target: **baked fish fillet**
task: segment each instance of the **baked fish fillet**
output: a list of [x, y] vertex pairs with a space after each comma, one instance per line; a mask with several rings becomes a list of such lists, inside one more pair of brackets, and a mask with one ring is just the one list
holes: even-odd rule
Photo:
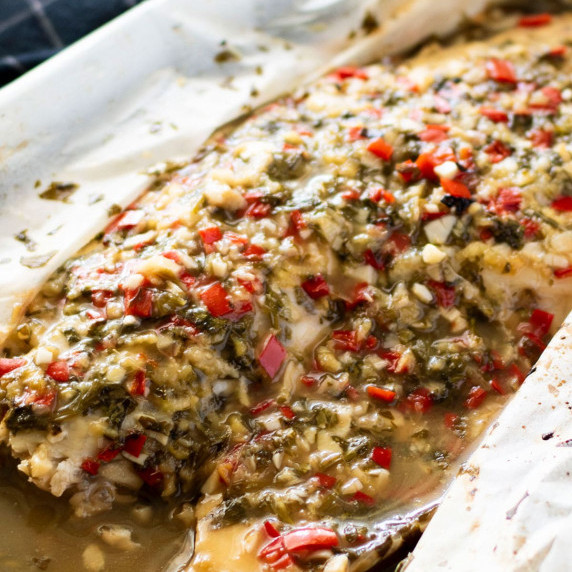
[[572, 68], [567, 44], [572, 38], [570, 18], [564, 17], [550, 27], [514, 30], [484, 43], [435, 50], [407, 63], [341, 68], [295, 94], [271, 104], [237, 126], [216, 134], [191, 164], [160, 176], [155, 185], [47, 282], [10, 339], [0, 365], [1, 439], [31, 482], [54, 495], [67, 495], [79, 516], [109, 509], [116, 496], [157, 495], [199, 505], [200, 521], [192, 570], [321, 569], [331, 572], [368, 565], [394, 548], [390, 532], [407, 524], [398, 514], [421, 509], [452, 478], [450, 468], [519, 385], [569, 308], [572, 289]]

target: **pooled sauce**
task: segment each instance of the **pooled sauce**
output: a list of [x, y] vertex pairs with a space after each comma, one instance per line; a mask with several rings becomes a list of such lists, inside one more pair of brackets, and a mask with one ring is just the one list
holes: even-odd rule
[[[179, 553], [184, 546], [189, 532], [183, 525], [170, 517], [170, 509], [166, 504], [156, 500], [143, 504], [117, 504], [109, 512], [86, 518], [75, 517], [66, 499], [56, 498], [28, 483], [17, 473], [14, 460], [3, 458], [0, 463], [0, 568], [4, 572], [27, 572], [45, 570], [52, 572], [68, 572], [108, 570], [123, 571], [155, 572], [168, 569], [170, 563]], [[108, 526], [123, 526], [133, 531], [132, 541], [140, 545], [132, 550], [122, 550], [106, 544], [99, 531]], [[99, 568], [93, 558], [85, 560], [84, 553], [90, 546], [104, 554], [104, 568]], [[134, 516], [134, 509], [140, 514], [139, 518]]]

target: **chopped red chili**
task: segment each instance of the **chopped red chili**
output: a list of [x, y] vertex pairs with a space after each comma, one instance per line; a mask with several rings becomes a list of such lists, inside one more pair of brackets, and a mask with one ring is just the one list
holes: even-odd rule
[[572, 196], [562, 196], [553, 200], [551, 204], [552, 208], [558, 211], [565, 212], [572, 212]]
[[469, 392], [467, 399], [464, 403], [465, 407], [471, 409], [475, 409], [479, 407], [487, 396], [488, 392], [479, 386], [473, 386]]
[[387, 447], [383, 447], [375, 446], [372, 451], [371, 458], [376, 464], [385, 469], [389, 470], [390, 468], [392, 457], [392, 449]]
[[538, 14], [534, 14], [522, 16], [519, 20], [518, 25], [521, 27], [538, 27], [546, 25], [550, 23], [552, 19], [551, 14], [547, 13], [542, 13]]
[[232, 311], [232, 308], [226, 291], [220, 282], [215, 282], [200, 293], [200, 298], [207, 308], [210, 314], [215, 317], [219, 317], [224, 316]]
[[388, 161], [390, 160], [393, 154], [393, 147], [389, 144], [382, 138], [378, 138], [369, 143], [367, 150], [383, 160]]
[[492, 58], [486, 62], [485, 67], [489, 78], [498, 82], [514, 84], [517, 84], [517, 79], [513, 64], [509, 61], [496, 58]]
[[336, 477], [331, 476], [323, 473], [318, 472], [315, 476], [318, 481], [319, 485], [324, 488], [330, 489], [334, 487], [337, 481]]
[[0, 358], [0, 377], [18, 368], [23, 366], [27, 363], [25, 359], [21, 358]]
[[370, 385], [367, 388], [367, 392], [369, 396], [375, 399], [382, 401], [386, 403], [390, 403], [394, 401], [396, 397], [396, 392], [388, 389]]
[[503, 122], [506, 123], [508, 122], [508, 114], [503, 111], [488, 107], [481, 107], [479, 111], [481, 115], [482, 115], [494, 122], [499, 123]]
[[56, 381], [63, 383], [68, 382], [70, 378], [70, 370], [69, 366], [67, 362], [62, 360], [58, 360], [50, 363], [46, 369], [46, 374], [50, 377]]
[[302, 282], [301, 286], [308, 296], [313, 299], [319, 299], [323, 297], [328, 296], [330, 292], [329, 287], [327, 283], [321, 274], [318, 274], [308, 278]]
[[143, 434], [132, 434], [126, 437], [125, 442], [123, 446], [123, 450], [134, 457], [139, 457], [147, 440], [147, 436]]
[[143, 318], [148, 318], [152, 316], [153, 300], [153, 291], [147, 288], [139, 288], [135, 289], [126, 289], [124, 293], [124, 306], [126, 315], [131, 315]]
[[285, 360], [287, 355], [286, 351], [274, 334], [271, 334], [267, 339], [261, 352], [259, 358], [259, 362], [271, 379], [274, 378]]

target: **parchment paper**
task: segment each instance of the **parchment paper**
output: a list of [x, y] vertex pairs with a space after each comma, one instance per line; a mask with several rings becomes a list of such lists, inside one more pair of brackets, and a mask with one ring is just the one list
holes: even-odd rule
[[451, 487], [413, 554], [406, 572], [447, 571], [515, 571], [565, 572], [572, 569], [572, 382], [572, 318], [569, 317], [541, 357], [536, 368], [490, 430], [481, 446], [471, 457]]

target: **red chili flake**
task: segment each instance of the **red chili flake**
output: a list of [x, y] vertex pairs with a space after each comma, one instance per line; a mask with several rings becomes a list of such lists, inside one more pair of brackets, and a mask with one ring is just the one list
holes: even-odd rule
[[260, 260], [267, 251], [263, 248], [257, 245], [250, 244], [241, 254], [248, 259], [253, 260]]
[[551, 326], [553, 321], [554, 315], [548, 312], [538, 309], [534, 309], [529, 320], [529, 323], [533, 329], [534, 333], [539, 336], [543, 336], [549, 333]]
[[[158, 331], [163, 332], [161, 331], [170, 330], [176, 328], [183, 330], [185, 334], [189, 337], [199, 334], [199, 331], [193, 323], [177, 315], [173, 315], [164, 323], [158, 327]], [[150, 361], [142, 354], [140, 354], [146, 361]], [[155, 368], [156, 363], [151, 362]]]
[[118, 456], [122, 449], [116, 445], [112, 443], [104, 448], [98, 453], [96, 458], [98, 462], [106, 463], [110, 462]]
[[129, 393], [133, 396], [144, 396], [146, 389], [146, 378], [144, 370], [139, 370], [135, 373], [135, 377], [129, 387]]
[[369, 506], [371, 506], [375, 505], [375, 499], [369, 495], [366, 494], [360, 491], [357, 491], [350, 499], [350, 501], [352, 501]]
[[560, 90], [552, 86], [546, 86], [541, 89], [541, 92], [545, 98], [546, 98], [547, 102], [542, 104], [531, 104], [530, 108], [542, 110], [552, 113], [556, 112], [560, 104], [563, 100]]
[[67, 362], [62, 360], [52, 362], [47, 366], [46, 370], [46, 374], [53, 379], [58, 382], [68, 382], [70, 377], [70, 370], [69, 366]]
[[241, 318], [245, 314], [250, 312], [254, 309], [251, 301], [247, 300], [243, 300], [235, 302], [234, 311], [228, 318], [234, 321]]
[[566, 278], [567, 277], [572, 276], [572, 266], [568, 267], [559, 269], [555, 269], [553, 273], [555, 277], [555, 278], [560, 279]]
[[453, 196], [453, 197], [470, 198], [472, 197], [471, 193], [467, 187], [467, 186], [460, 182], [450, 179], [441, 178], [440, 183], [444, 190], [446, 194]]
[[330, 489], [334, 487], [337, 481], [335, 477], [319, 472], [314, 475], [318, 481], [319, 485], [324, 488]]
[[352, 297], [350, 301], [345, 301], [346, 308], [349, 310], [352, 310], [360, 304], [363, 303], [370, 303], [373, 299], [370, 288], [369, 284], [364, 282], [356, 285], [353, 292]]
[[329, 286], [321, 274], [317, 274], [302, 282], [301, 285], [302, 288], [310, 298], [315, 299], [319, 299], [326, 296], [330, 294]]
[[261, 285], [259, 281], [255, 278], [254, 280], [246, 280], [241, 278], [237, 278], [238, 283], [248, 292], [252, 294], [256, 293], [261, 291]]
[[248, 243], [248, 239], [246, 236], [235, 233], [230, 231], [226, 231], [224, 234], [224, 238], [230, 241], [231, 243], [239, 245], [245, 245]]
[[377, 353], [381, 358], [387, 361], [388, 363], [386, 367], [387, 371], [391, 373], [396, 373], [400, 374], [409, 372], [407, 366], [399, 365], [402, 356], [399, 352], [395, 351], [387, 350], [382, 350]]
[[438, 306], [445, 308], [449, 308], [454, 306], [456, 296], [455, 291], [455, 287], [446, 283], [432, 280], [428, 280], [427, 285], [434, 291]]
[[456, 161], [455, 155], [451, 149], [447, 147], [420, 154], [415, 163], [422, 177], [427, 179], [437, 181], [437, 176], [434, 171], [434, 168], [448, 161]]
[[460, 418], [457, 414], [453, 413], [446, 413], [444, 416], [444, 423], [447, 428], [452, 430], [456, 429], [458, 423]]
[[[545, 350], [547, 346], [546, 345], [539, 336], [531, 332], [525, 332], [523, 335], [526, 340], [530, 341], [533, 345], [537, 347], [541, 352]], [[526, 355], [526, 352], [523, 347], [521, 348], [524, 352], [524, 354], [521, 352], [522, 355]]]
[[383, 160], [388, 161], [391, 159], [394, 150], [392, 146], [386, 142], [383, 138], [378, 138], [370, 142], [366, 149]]
[[513, 65], [510, 61], [492, 58], [486, 62], [485, 67], [489, 78], [498, 82], [516, 84], [517, 80], [515, 70]]
[[491, 349], [490, 351], [490, 355], [492, 359], [492, 364], [494, 368], [494, 369], [499, 370], [504, 369], [505, 365], [501, 355], [500, 355], [498, 351]]
[[257, 201], [251, 204], [247, 209], [244, 214], [246, 216], [252, 218], [264, 218], [268, 216], [272, 211], [272, 207], [270, 204]]
[[274, 538], [276, 538], [280, 536], [280, 532], [279, 531], [274, 524], [270, 520], [266, 520], [263, 524], [265, 531], [269, 537]]
[[489, 228], [482, 228], [479, 234], [480, 241], [481, 240], [485, 242], [493, 237], [493, 233], [491, 229]]
[[153, 291], [147, 288], [138, 288], [136, 289], [126, 289], [124, 293], [124, 306], [126, 315], [132, 315], [143, 318], [148, 318], [152, 316]]
[[409, 249], [411, 245], [411, 237], [407, 234], [398, 231], [394, 231], [391, 235], [386, 241], [383, 246], [383, 251], [394, 256], [402, 253]]
[[501, 122], [506, 123], [508, 122], [508, 114], [503, 111], [488, 107], [481, 107], [479, 111], [481, 115], [482, 115], [494, 122], [497, 123]]
[[420, 175], [420, 170], [416, 163], [409, 159], [405, 161], [397, 164], [396, 169], [403, 181], [406, 183], [419, 179]]
[[447, 132], [449, 131], [450, 127], [443, 125], [427, 125], [424, 131], [420, 132], [418, 135], [421, 140], [426, 142], [439, 143], [448, 139]]
[[80, 468], [89, 474], [93, 475], [97, 475], [99, 470], [100, 464], [96, 461], [92, 459], [85, 459], [82, 463]]
[[351, 201], [357, 200], [361, 197], [359, 191], [352, 189], [342, 193], [341, 196], [344, 200]]
[[572, 196], [561, 196], [552, 201], [551, 206], [554, 209], [561, 212], [572, 212]]
[[293, 210], [290, 215], [290, 219], [296, 231], [299, 231], [305, 228], [306, 228], [306, 224], [304, 220], [303, 215], [300, 210]]
[[177, 263], [180, 264], [182, 263], [182, 256], [180, 252], [173, 250], [169, 251], [168, 251], [161, 253], [162, 256], [168, 259], [172, 260]]
[[156, 467], [148, 467], [137, 471], [141, 479], [149, 486], [153, 488], [158, 487], [162, 483], [164, 476], [162, 472]]
[[39, 406], [50, 407], [54, 404], [56, 397], [56, 391], [48, 391], [42, 394], [32, 393], [25, 392], [25, 405], [33, 404]]
[[364, 261], [375, 269], [380, 271], [385, 269], [386, 265], [383, 257], [381, 253], [374, 253], [370, 248], [364, 252]]
[[475, 409], [479, 407], [489, 393], [480, 386], [473, 386], [469, 392], [468, 396], [464, 404], [465, 407], [471, 409]]
[[491, 388], [495, 391], [501, 395], [506, 395], [506, 392], [502, 385], [501, 381], [497, 378], [496, 377], [491, 380]]
[[250, 409], [250, 413], [254, 418], [274, 406], [276, 403], [274, 399], [269, 399], [261, 402], [256, 405]]
[[373, 398], [381, 401], [387, 403], [391, 403], [395, 400], [396, 396], [396, 392], [388, 389], [370, 385], [367, 388], [367, 392], [369, 396]]
[[337, 350], [344, 351], [358, 352], [361, 348], [361, 344], [357, 341], [357, 332], [349, 330], [335, 330], [332, 334], [332, 339], [335, 340], [334, 348]]
[[286, 351], [274, 334], [271, 334], [266, 341], [258, 359], [261, 365], [269, 376], [270, 378], [274, 378], [282, 365], [287, 355]]
[[512, 363], [509, 367], [508, 369], [510, 374], [514, 376], [520, 385], [523, 383], [526, 377], [525, 373], [522, 372], [516, 363]]
[[546, 56], [554, 58], [561, 58], [565, 56], [567, 52], [568, 51], [566, 46], [564, 45], [559, 45], [561, 46], [556, 46], [549, 50], [546, 54]]
[[520, 224], [524, 227], [524, 238], [532, 238], [537, 234], [540, 229], [540, 224], [537, 222], [527, 217], [520, 220]]
[[490, 162], [494, 164], [499, 162], [510, 156], [512, 152], [505, 144], [500, 141], [496, 140], [483, 149], [489, 157]]
[[91, 300], [93, 305], [99, 308], [105, 307], [107, 303], [110, 299], [114, 297], [114, 292], [107, 290], [93, 290], [91, 293]]
[[358, 140], [362, 140], [367, 139], [366, 135], [367, 131], [363, 126], [354, 126], [349, 128], [348, 132], [348, 136], [347, 138], [350, 142], [354, 142]]
[[222, 239], [223, 235], [221, 229], [216, 226], [206, 228], [198, 231], [201, 237], [205, 251], [205, 252], [209, 253], [214, 251], [214, 243], [215, 243]]
[[392, 457], [392, 449], [390, 448], [375, 446], [372, 450], [371, 458], [376, 464], [385, 469], [389, 470], [390, 468]]
[[179, 278], [185, 287], [189, 290], [195, 285], [196, 281], [196, 277], [195, 277], [188, 273], [188, 272], [185, 271], [180, 274]]
[[294, 553], [307, 553], [308, 550], [319, 550], [331, 548], [339, 545], [339, 540], [336, 533], [329, 528], [319, 527], [304, 527], [291, 530], [283, 535], [284, 547], [287, 552]]
[[316, 385], [317, 381], [315, 378], [308, 376], [302, 376], [299, 381], [307, 387], [312, 387]]
[[553, 144], [554, 132], [542, 129], [535, 129], [529, 133], [528, 138], [535, 148], [550, 148]]
[[330, 76], [338, 79], [343, 80], [349, 78], [355, 78], [365, 80], [367, 80], [369, 77], [365, 71], [361, 68], [353, 66], [345, 66], [339, 68], [330, 74]]
[[366, 349], [371, 350], [375, 350], [379, 343], [378, 339], [375, 336], [371, 335], [366, 338], [365, 345]]
[[210, 314], [215, 317], [220, 317], [230, 313], [232, 310], [226, 291], [220, 282], [215, 282], [200, 293], [200, 298], [207, 308]]
[[18, 368], [23, 366], [27, 363], [25, 359], [21, 358], [0, 358], [0, 377]]
[[286, 406], [280, 406], [279, 409], [283, 416], [288, 419], [291, 420], [295, 418], [296, 416], [295, 412], [294, 412], [290, 406], [284, 405]]
[[126, 437], [125, 442], [123, 446], [123, 450], [134, 457], [138, 458], [143, 450], [144, 445], [147, 440], [147, 436], [143, 434], [131, 434]]
[[421, 216], [421, 220], [425, 222], [426, 221], [430, 221], [435, 220], [444, 216], [449, 213], [442, 211], [440, 212], [423, 212]]
[[551, 22], [552, 18], [551, 14], [547, 13], [542, 13], [536, 14], [522, 16], [519, 20], [518, 25], [521, 27], [540, 27], [548, 24]]
[[408, 394], [403, 403], [405, 409], [418, 413], [426, 413], [433, 407], [433, 400], [428, 389], [421, 387]]
[[506, 188], [503, 188], [499, 190], [497, 195], [494, 200], [495, 211], [500, 214], [508, 212], [516, 212], [520, 209], [522, 201], [521, 191], [517, 188], [510, 187]]

